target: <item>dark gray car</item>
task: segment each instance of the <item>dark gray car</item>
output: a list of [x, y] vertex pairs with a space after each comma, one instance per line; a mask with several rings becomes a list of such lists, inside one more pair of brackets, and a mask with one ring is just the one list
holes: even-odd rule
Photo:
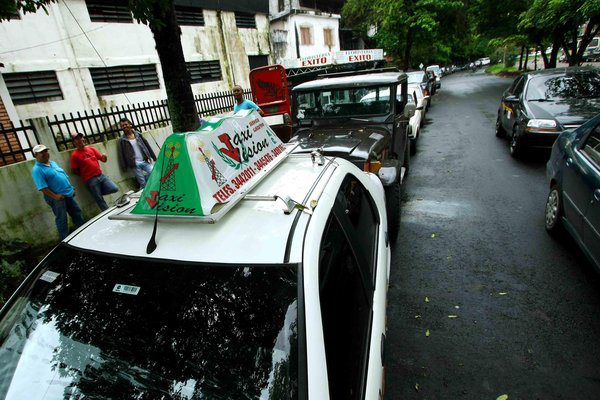
[[336, 74], [299, 85], [293, 89], [292, 112], [294, 135], [290, 142], [300, 142], [299, 152], [311, 152], [317, 150], [322, 154], [339, 156], [348, 159], [363, 170], [370, 171], [378, 174], [385, 188], [389, 230], [392, 242], [397, 237], [400, 220], [400, 197], [402, 180], [409, 168], [410, 156], [408, 133], [408, 121], [415, 111], [415, 104], [408, 102], [406, 74], [401, 72], [377, 72], [370, 71], [366, 73]]
[[592, 117], [600, 112], [600, 72], [599, 68], [583, 67], [551, 69], [524, 74], [515, 79], [512, 85], [504, 92], [498, 112], [496, 127], [496, 137], [508, 136], [511, 156], [519, 157], [526, 147], [550, 148], [561, 132], [567, 129], [575, 129]]

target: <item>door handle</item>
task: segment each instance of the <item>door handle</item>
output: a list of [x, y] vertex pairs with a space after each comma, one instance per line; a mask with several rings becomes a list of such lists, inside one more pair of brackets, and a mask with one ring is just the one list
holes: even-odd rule
[[569, 156], [566, 160], [566, 166], [570, 167], [573, 163], [573, 159], [570, 157]]
[[594, 199], [595, 201], [600, 203], [600, 189], [596, 189], [593, 194]]

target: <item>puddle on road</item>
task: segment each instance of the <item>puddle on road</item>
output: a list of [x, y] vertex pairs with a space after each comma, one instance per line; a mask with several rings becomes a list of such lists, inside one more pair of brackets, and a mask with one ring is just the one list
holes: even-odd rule
[[472, 204], [466, 202], [446, 201], [420, 200], [413, 200], [403, 204], [403, 215], [418, 217], [428, 216], [438, 218], [446, 218], [451, 219], [460, 216], [469, 215], [473, 216], [478, 214]]

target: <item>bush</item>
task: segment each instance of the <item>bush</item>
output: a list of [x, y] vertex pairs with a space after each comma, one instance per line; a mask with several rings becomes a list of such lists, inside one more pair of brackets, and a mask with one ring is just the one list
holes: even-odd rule
[[28, 268], [28, 264], [35, 265], [35, 260], [32, 259], [32, 255], [31, 246], [25, 242], [15, 241], [0, 241], [0, 305], [2, 305], [25, 277], [31, 268]]

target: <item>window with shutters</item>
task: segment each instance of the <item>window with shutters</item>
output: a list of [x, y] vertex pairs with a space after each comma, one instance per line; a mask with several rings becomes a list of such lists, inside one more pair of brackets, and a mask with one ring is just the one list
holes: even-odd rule
[[159, 89], [159, 80], [155, 64], [150, 64], [146, 65], [131, 65], [102, 68], [90, 68], [91, 76], [98, 96], [106, 95], [148, 90]]
[[213, 81], [217, 81], [222, 79], [221, 69], [219, 60], [212, 61], [187, 62], [186, 66], [190, 75], [190, 79], [191, 83], [199, 83]]
[[240, 12], [235, 12], [236, 26], [239, 28], [256, 28], [255, 14], [244, 13]]
[[324, 41], [324, 45], [330, 47], [331, 47], [334, 45], [333, 40], [333, 30], [329, 28], [325, 28], [323, 29]]
[[115, 0], [86, 0], [86, 4], [91, 22], [103, 22], [126, 23], [133, 23], [133, 19], [127, 3], [128, 2]]
[[248, 56], [248, 58], [250, 70], [268, 65], [269, 65], [268, 55], [257, 55], [255, 56]]
[[4, 73], [3, 77], [14, 105], [34, 103], [44, 101], [63, 100], [63, 95], [55, 71], [35, 71], [37, 72], [13, 73]]
[[181, 26], [204, 26], [205, 24], [204, 20], [203, 9], [199, 7], [181, 6], [175, 5], [175, 12], [178, 24]]
[[301, 45], [309, 45], [313, 44], [312, 41], [311, 29], [310, 27], [302, 26], [304, 27], [300, 27], [301, 41]]

